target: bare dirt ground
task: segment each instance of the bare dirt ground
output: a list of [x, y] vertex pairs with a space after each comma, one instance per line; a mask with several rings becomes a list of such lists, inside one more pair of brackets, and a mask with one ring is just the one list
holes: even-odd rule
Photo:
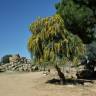
[[43, 72], [33, 72], [31, 73], [1, 73], [0, 76], [0, 96], [96, 96], [96, 84], [91, 85], [90, 87], [78, 85], [79, 86], [70, 85], [72, 86], [68, 85], [59, 85], [49, 84], [45, 83], [47, 80], [52, 78], [52, 76], [51, 75], [47, 76], [43, 75]]

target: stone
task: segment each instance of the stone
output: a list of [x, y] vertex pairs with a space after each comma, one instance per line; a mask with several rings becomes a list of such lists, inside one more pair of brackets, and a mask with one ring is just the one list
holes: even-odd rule
[[9, 62], [12, 63], [16, 63], [20, 61], [20, 57], [17, 53], [17, 55], [13, 55], [12, 57], [9, 57]]
[[32, 70], [35, 71], [39, 70], [38, 66], [34, 66], [33, 65]]
[[88, 82], [84, 82], [84, 86], [88, 87], [92, 86], [92, 83]]

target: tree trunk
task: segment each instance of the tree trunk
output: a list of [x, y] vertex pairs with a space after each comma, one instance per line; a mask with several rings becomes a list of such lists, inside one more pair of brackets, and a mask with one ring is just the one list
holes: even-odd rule
[[63, 72], [61, 72], [61, 69], [57, 66], [59, 65], [55, 65], [56, 70], [58, 73], [58, 75], [60, 79], [60, 83], [63, 84], [65, 83], [65, 77]]

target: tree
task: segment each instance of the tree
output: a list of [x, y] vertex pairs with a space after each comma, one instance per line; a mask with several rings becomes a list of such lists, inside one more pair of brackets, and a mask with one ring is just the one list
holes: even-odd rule
[[45, 63], [46, 62], [50, 62], [51, 65], [55, 66], [55, 67], [58, 72], [58, 76], [59, 74], [60, 79], [64, 81], [65, 79], [65, 78], [60, 69], [59, 66], [60, 63], [57, 63], [55, 62], [62, 61], [62, 64], [64, 64], [65, 60], [74, 61], [79, 60], [82, 55], [84, 55], [85, 49], [85, 47], [82, 41], [78, 36], [74, 35], [66, 30], [66, 28], [65, 28], [63, 19], [57, 14], [56, 15], [49, 17], [39, 19], [31, 24], [30, 27], [30, 31], [32, 32], [32, 36], [29, 39], [28, 44], [28, 48], [34, 58], [36, 63], [41, 64]]
[[57, 13], [60, 14], [61, 17], [63, 18], [66, 29], [72, 33], [77, 35], [82, 39], [85, 44], [89, 44], [90, 43], [96, 39], [96, 36], [94, 35], [96, 27], [96, 8], [95, 3], [96, 5], [96, 0], [62, 0], [57, 4], [56, 5]]
[[12, 57], [12, 55], [8, 54], [10, 55], [6, 55], [1, 58], [1, 63], [5, 64], [8, 63], [9, 63], [9, 57]]

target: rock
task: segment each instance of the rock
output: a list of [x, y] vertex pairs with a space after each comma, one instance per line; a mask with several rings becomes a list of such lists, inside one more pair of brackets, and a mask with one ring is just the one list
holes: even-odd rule
[[91, 77], [93, 73], [89, 70], [81, 70], [83, 71], [78, 71], [76, 74], [77, 78], [80, 79], [85, 79], [83, 78], [87, 79]]
[[72, 88], [76, 86], [73, 85], [67, 85], [65, 86]]
[[37, 67], [36, 65], [32, 67], [32, 70], [35, 71], [39, 70], [38, 65]]
[[88, 82], [84, 82], [84, 86], [88, 87], [92, 86], [92, 83]]
[[9, 62], [11, 63], [15, 63], [20, 61], [20, 57], [18, 53], [17, 55], [13, 55], [12, 57], [9, 57]]
[[0, 72], [5, 72], [6, 70], [4, 68], [0, 68]]

